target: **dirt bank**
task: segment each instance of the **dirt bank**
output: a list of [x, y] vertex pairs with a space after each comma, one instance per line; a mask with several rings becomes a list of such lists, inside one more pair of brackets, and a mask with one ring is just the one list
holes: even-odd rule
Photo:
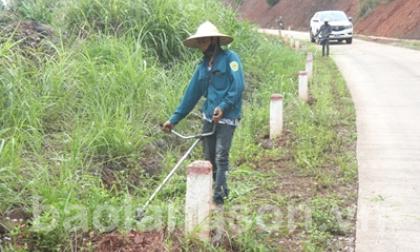
[[[331, 9], [340, 10], [346, 12], [349, 17], [356, 17], [358, 9], [358, 0], [280, 0], [279, 3], [273, 6], [268, 5], [265, 0], [245, 0], [240, 4], [235, 4], [235, 0], [222, 0], [227, 4], [238, 11], [240, 18], [249, 20], [250, 22], [258, 24], [262, 28], [277, 28], [276, 19], [281, 15], [283, 18], [285, 27], [301, 31], [309, 30], [308, 23], [314, 12]], [[364, 19], [359, 21], [355, 21], [355, 34], [411, 39], [420, 39], [420, 1], [416, 0], [392, 0], [382, 4], [377, 7], [374, 12]]]
[[389, 37], [409, 39], [420, 39], [420, 1], [416, 0], [395, 0], [387, 4], [382, 4], [378, 6], [372, 14], [363, 20], [356, 23], [355, 28], [359, 34], [383, 37]]

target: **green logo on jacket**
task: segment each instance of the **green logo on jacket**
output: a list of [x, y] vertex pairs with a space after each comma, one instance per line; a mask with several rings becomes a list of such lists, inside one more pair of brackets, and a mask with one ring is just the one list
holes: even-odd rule
[[230, 66], [233, 71], [235, 72], [239, 69], [239, 65], [238, 62], [234, 61], [232, 61], [231, 63], [230, 61]]

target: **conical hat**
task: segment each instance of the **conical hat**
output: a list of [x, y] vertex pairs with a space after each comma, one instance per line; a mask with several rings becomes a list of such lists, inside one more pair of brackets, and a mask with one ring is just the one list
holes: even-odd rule
[[209, 37], [219, 37], [220, 39], [220, 43], [221, 45], [225, 45], [230, 43], [233, 41], [233, 37], [228, 35], [223, 34], [219, 32], [215, 25], [214, 25], [208, 21], [206, 21], [198, 27], [197, 32], [193, 35], [183, 41], [183, 44], [188, 47], [197, 48], [199, 48], [198, 39], [197, 41], [198, 38]]

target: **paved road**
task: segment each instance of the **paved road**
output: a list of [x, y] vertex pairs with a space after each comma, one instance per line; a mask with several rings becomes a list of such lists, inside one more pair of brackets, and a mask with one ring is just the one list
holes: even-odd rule
[[356, 107], [358, 140], [357, 145], [357, 153], [359, 181], [359, 192], [357, 217], [356, 248], [357, 252], [384, 251], [393, 251], [416, 252], [420, 251], [420, 52], [411, 50], [358, 40], [354, 40], [353, 45], [341, 45], [331, 46], [333, 57], [348, 85]]
[[[330, 46], [331, 56], [337, 64], [347, 83], [355, 104], [357, 120], [357, 152], [359, 183], [359, 190], [356, 233], [356, 252], [420, 252], [420, 52], [411, 50], [354, 39], [352, 45], [342, 44], [334, 44]], [[308, 33], [287, 32], [283, 33], [298, 39], [308, 39]]]

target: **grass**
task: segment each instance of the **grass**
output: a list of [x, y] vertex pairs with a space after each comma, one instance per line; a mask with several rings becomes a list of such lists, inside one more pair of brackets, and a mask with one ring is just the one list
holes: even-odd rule
[[361, 20], [363, 19], [373, 12], [378, 5], [383, 3], [384, 4], [388, 4], [395, 0], [359, 0], [358, 6], [358, 10], [356, 18], [357, 20]]
[[373, 38], [366, 36], [368, 37], [362, 36], [357, 37], [359, 38], [367, 41], [371, 41], [384, 44], [401, 47], [404, 48], [415, 50], [420, 50], [420, 42], [412, 40], [402, 40], [404, 39], [399, 40], [395, 39], [379, 38]]
[[383, 1], [381, 0], [359, 0], [358, 10], [356, 19], [359, 20], [361, 20], [367, 16], [374, 11], [374, 9]]
[[414, 41], [400, 41], [395, 43], [394, 44], [394, 45], [410, 49], [417, 50], [419, 51], [420, 49], [420, 42]]
[[[27, 224], [12, 225], [0, 237], [0, 251], [92, 251], [111, 241], [132, 246], [134, 237], [158, 237], [156, 245], [167, 251], [321, 251], [347, 245], [334, 242], [334, 236], [354, 237], [354, 208], [356, 203], [357, 167], [355, 160], [355, 115], [353, 105], [345, 84], [333, 62], [327, 58], [314, 58], [314, 76], [310, 81], [311, 103], [305, 103], [297, 98], [298, 72], [305, 68], [306, 55], [291, 49], [276, 38], [257, 33], [251, 24], [237, 20], [235, 13], [215, 1], [80, 1], [40, 1], [32, 6], [26, 1], [16, 1], [16, 5], [7, 12], [11, 22], [19, 19], [46, 22], [57, 30], [57, 42], [49, 42], [48, 53], [40, 49], [29, 54], [11, 40], [1, 45], [0, 104], [2, 126], [0, 130], [0, 222], [19, 208], [35, 217]], [[246, 77], [246, 90], [244, 95], [243, 120], [236, 132], [231, 155], [231, 170], [229, 180], [232, 191], [223, 217], [214, 222], [214, 240], [204, 244], [184, 233], [184, 199], [186, 191], [185, 166], [193, 160], [202, 159], [201, 146], [194, 150], [190, 157], [158, 194], [140, 224], [133, 220], [135, 209], [142, 206], [192, 143], [160, 132], [159, 124], [167, 119], [175, 109], [201, 56], [199, 52], [183, 47], [181, 41], [206, 20], [210, 20], [220, 28], [221, 32], [233, 35], [236, 39], [229, 47], [242, 57]], [[273, 149], [264, 149], [261, 144], [268, 140], [270, 95], [278, 92], [284, 96], [285, 131], [281, 137], [272, 141]], [[186, 135], [196, 134], [202, 128], [198, 108], [175, 128]]]

